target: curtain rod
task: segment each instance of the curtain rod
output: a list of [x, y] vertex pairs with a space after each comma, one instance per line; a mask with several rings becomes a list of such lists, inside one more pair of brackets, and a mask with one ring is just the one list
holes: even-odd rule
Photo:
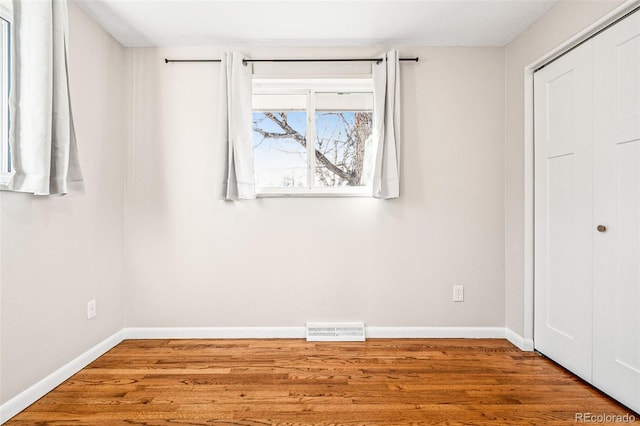
[[[247, 59], [243, 60], [243, 64], [245, 65], [250, 62], [376, 62], [377, 65], [383, 60], [379, 58], [342, 58], [338, 59]], [[221, 59], [165, 59], [165, 63], [186, 63], [209, 62], [221, 62]], [[418, 57], [412, 58], [400, 58], [399, 61], [407, 61], [416, 62], [420, 61]]]

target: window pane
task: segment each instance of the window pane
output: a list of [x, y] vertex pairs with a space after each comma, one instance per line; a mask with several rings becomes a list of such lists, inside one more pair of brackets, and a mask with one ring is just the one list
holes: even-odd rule
[[367, 170], [364, 170], [365, 158], [369, 156], [369, 149], [372, 126], [372, 113], [368, 111], [341, 111], [337, 112], [319, 111], [316, 114], [316, 158], [315, 185], [321, 187], [360, 186], [365, 186], [369, 184]]
[[256, 186], [261, 187], [284, 188], [307, 187], [306, 124], [307, 114], [303, 111], [275, 112], [271, 111], [253, 112], [254, 148], [254, 163]]

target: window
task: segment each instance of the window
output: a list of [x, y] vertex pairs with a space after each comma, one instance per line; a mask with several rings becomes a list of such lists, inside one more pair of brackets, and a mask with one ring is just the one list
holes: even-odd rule
[[253, 94], [254, 163], [257, 194], [266, 195], [370, 195], [370, 151], [373, 114], [372, 79], [272, 80], [255, 79]]
[[9, 15], [5, 13], [4, 9], [0, 8], [0, 184], [6, 184], [10, 177], [12, 171], [10, 154], [9, 137], [9, 96], [10, 74], [10, 26]]

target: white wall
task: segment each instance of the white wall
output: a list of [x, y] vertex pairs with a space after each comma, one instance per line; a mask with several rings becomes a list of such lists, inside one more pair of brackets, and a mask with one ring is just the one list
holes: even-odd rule
[[506, 326], [520, 335], [524, 334], [524, 174], [524, 68], [605, 15], [623, 2], [617, 0], [587, 1], [561, 1], [522, 34], [505, 47], [506, 124], [505, 147], [505, 187], [506, 199], [505, 222], [505, 286]]
[[[402, 63], [403, 99], [402, 197], [391, 201], [358, 198], [336, 199], [264, 199], [242, 202], [223, 202], [216, 199], [213, 177], [218, 64], [165, 64], [163, 58], [220, 57], [220, 50], [204, 48], [133, 49], [131, 53], [133, 106], [130, 118], [135, 124], [129, 136], [126, 214], [126, 326], [302, 326], [306, 321], [361, 320], [372, 326], [503, 326], [504, 322], [504, 60], [503, 48], [405, 48], [402, 54], [420, 56], [420, 63]], [[370, 56], [385, 49], [288, 49], [241, 49], [253, 57]], [[466, 301], [460, 304], [451, 302], [452, 284], [464, 284]], [[339, 65], [314, 66], [314, 72], [337, 72]]]
[[[124, 142], [123, 85], [124, 49], [72, 3], [70, 7], [70, 82], [80, 157], [86, 182], [87, 195], [60, 197], [37, 197], [25, 194], [1, 193], [1, 229], [0, 234], [1, 260], [0, 404], [6, 401], [123, 327], [123, 232]], [[98, 316], [89, 322], [86, 318], [86, 303], [93, 298], [97, 299]]]

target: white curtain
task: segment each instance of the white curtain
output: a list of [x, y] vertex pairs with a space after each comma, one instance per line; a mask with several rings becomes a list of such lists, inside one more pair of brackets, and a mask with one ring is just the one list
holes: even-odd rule
[[373, 65], [374, 107], [374, 125], [372, 149], [374, 158], [372, 184], [373, 197], [388, 199], [399, 197], [399, 167], [400, 145], [400, 88], [399, 57], [396, 49], [382, 55], [383, 62]]
[[218, 168], [223, 174], [222, 179], [223, 185], [222, 198], [226, 200], [255, 199], [255, 194], [253, 145], [252, 120], [252, 68], [250, 64], [245, 65], [243, 61], [245, 57], [237, 52], [225, 52], [221, 59], [220, 75], [219, 132]]
[[14, 174], [8, 186], [9, 190], [44, 195], [75, 193], [84, 193], [84, 184], [78, 157], [68, 83], [68, 17], [66, 0], [13, 0], [12, 42], [12, 78], [10, 100], [11, 157]]

